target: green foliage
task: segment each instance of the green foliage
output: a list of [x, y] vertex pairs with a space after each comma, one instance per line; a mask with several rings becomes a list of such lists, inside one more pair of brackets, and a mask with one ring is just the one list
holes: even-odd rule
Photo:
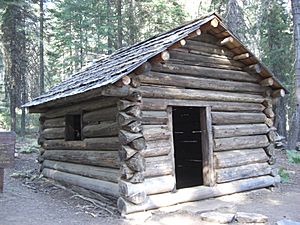
[[[49, 78], [47, 83], [48, 87], [60, 81], [81, 68], [93, 59], [109, 53], [109, 51], [115, 51], [118, 47], [117, 39], [118, 23], [118, 16], [115, 1], [107, 6], [107, 1], [85, 0], [61, 0], [55, 2], [55, 7], [48, 10], [48, 17], [50, 18], [47, 23], [48, 36], [47, 53], [48, 62], [47, 77]], [[122, 5], [122, 32], [123, 46], [127, 46], [131, 44], [172, 28], [182, 23], [185, 18], [185, 14], [182, 6], [178, 4], [176, 0], [166, 1], [168, 0], [144, 0], [136, 1], [134, 5], [130, 6], [130, 0], [125, 0]], [[109, 47], [108, 38], [112, 40], [112, 46]], [[110, 14], [107, 13], [109, 9]]]
[[292, 163], [295, 163], [300, 164], [300, 153], [295, 150], [289, 150], [285, 151], [287, 152], [288, 161]]
[[278, 173], [281, 178], [281, 179], [283, 183], [287, 183], [289, 180], [289, 174], [285, 169], [281, 167], [281, 169], [280, 167]]

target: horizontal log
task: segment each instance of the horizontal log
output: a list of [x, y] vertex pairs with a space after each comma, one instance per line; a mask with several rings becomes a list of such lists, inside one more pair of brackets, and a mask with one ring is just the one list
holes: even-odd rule
[[84, 137], [106, 137], [117, 136], [119, 131], [119, 126], [117, 122], [101, 122], [100, 124], [88, 125], [84, 126], [83, 130], [82, 131]]
[[118, 150], [120, 146], [118, 137], [107, 137], [103, 138], [87, 138], [82, 141], [75, 141], [55, 140], [45, 140], [43, 144], [43, 148], [50, 150], [60, 149], [65, 150]]
[[232, 58], [234, 59], [232, 60], [242, 60], [246, 59], [250, 57], [250, 54], [248, 53], [242, 53], [244, 54], [236, 55]]
[[85, 149], [102, 150], [118, 150], [120, 146], [119, 138], [117, 137], [102, 137], [97, 138], [87, 138], [83, 141], [85, 144]]
[[89, 151], [69, 150], [50, 150], [52, 151], [47, 151], [41, 156], [45, 159], [57, 161], [67, 162], [88, 165], [100, 166], [101, 167], [119, 168], [120, 163], [119, 162], [119, 156], [117, 151], [93, 151], [87, 150]]
[[108, 108], [106, 108], [97, 110], [97, 111], [88, 112], [83, 114], [83, 119], [82, 117], [83, 123], [89, 124], [88, 123], [95, 123], [106, 121], [116, 121], [117, 113], [118, 111], [116, 106]]
[[[173, 171], [173, 167], [172, 162], [170, 159], [166, 160], [166, 157], [153, 157], [149, 158], [145, 158], [146, 162], [146, 170], [144, 173], [144, 177], [147, 178], [162, 176], [165, 176], [174, 174]], [[120, 172], [123, 179], [129, 180], [132, 178], [135, 173], [134, 171], [129, 168], [126, 164], [122, 164], [121, 167]]]
[[65, 127], [58, 127], [56, 128], [48, 128], [44, 129], [41, 133], [41, 136], [46, 139], [64, 139], [65, 137]]
[[253, 136], [248, 136], [232, 137], [216, 139], [214, 139], [214, 147], [215, 145], [214, 151], [223, 151], [228, 150], [239, 149], [256, 148], [265, 147], [269, 145], [269, 141], [266, 135], [257, 135]]
[[115, 183], [104, 181], [103, 181], [96, 179], [85, 177], [78, 175], [62, 172], [55, 170], [44, 168], [42, 172], [42, 173], [45, 177], [50, 178], [63, 183], [68, 184], [79, 186], [96, 192], [110, 195], [115, 196], [119, 196], [118, 187], [119, 186]]
[[222, 56], [232, 57], [233, 55], [234, 54], [227, 49], [217, 45], [199, 41], [191, 40], [187, 40], [187, 42], [184, 48], [191, 50], [193, 50], [198, 51], [203, 53], [212, 54], [216, 56]]
[[222, 183], [246, 178], [255, 177], [271, 174], [272, 169], [268, 163], [254, 163], [256, 164], [252, 164], [235, 167], [219, 169], [216, 170], [216, 175], [217, 183]]
[[157, 156], [168, 155], [171, 151], [171, 144], [170, 140], [157, 140], [153, 141], [147, 141], [146, 143], [146, 147], [144, 150], [140, 151], [140, 154], [144, 157], [153, 157]]
[[221, 65], [229, 65], [237, 67], [241, 67], [243, 64], [234, 60], [227, 58], [215, 57], [211, 55], [203, 56], [205, 55], [198, 54], [194, 54], [186, 52], [173, 50], [171, 52], [170, 50], [171, 58], [172, 59], [181, 59], [185, 61], [192, 61], [199, 62], [197, 61], [203, 62]]
[[231, 102], [209, 101], [190, 100], [172, 99], [167, 99], [147, 98], [143, 98], [143, 102], [142, 109], [146, 111], [147, 110], [166, 110], [168, 105], [188, 106], [192, 106], [199, 107], [208, 106], [212, 107], [213, 112], [214, 111], [231, 111], [236, 112], [240, 111], [245, 112], [259, 112], [263, 111], [265, 107], [261, 104], [255, 103], [247, 103]]
[[65, 117], [61, 117], [57, 118], [49, 119], [45, 119], [45, 121], [44, 121], [42, 126], [44, 127], [42, 128], [52, 128], [61, 127], [65, 127]]
[[266, 115], [262, 113], [245, 113], [225, 112], [213, 112], [212, 115], [212, 123], [215, 124], [219, 125], [224, 124], [240, 124], [259, 123], [264, 123], [266, 120]]
[[42, 114], [43, 117], [48, 118], [52, 118], [64, 116], [68, 114], [75, 113], [77, 113], [81, 111], [92, 111], [100, 108], [104, 108], [116, 105], [117, 100], [118, 99], [114, 97], [110, 97], [100, 98], [98, 97], [97, 99], [93, 99], [88, 101], [79, 102], [75, 104], [68, 106], [56, 108], [48, 110], [47, 111], [47, 112]]
[[217, 125], [213, 126], [213, 130], [214, 138], [221, 138], [228, 137], [243, 136], [260, 134], [267, 134], [269, 131], [269, 129], [267, 125], [265, 124], [249, 124], [243, 125], [245, 124], [240, 125], [238, 124], [236, 125]]
[[170, 156], [160, 156], [156, 157], [153, 157], [145, 158], [146, 162], [146, 166], [145, 177], [152, 177], [168, 175], [173, 173], [173, 168], [172, 161]]
[[229, 91], [236, 92], [245, 92], [258, 93], [262, 93], [267, 89], [259, 85], [259, 84], [243, 82], [232, 81], [228, 81], [216, 79], [203, 78], [197, 77], [192, 77], [180, 75], [176, 75], [168, 73], [151, 72], [151, 76], [144, 75], [140, 75], [140, 78], [143, 83], [151, 84], [164, 85], [179, 87], [198, 89], [211, 90]]
[[167, 125], [143, 125], [143, 135], [146, 140], [146, 141], [157, 140], [168, 139], [171, 135], [171, 133]]
[[[120, 97], [125, 97], [125, 98], [131, 95], [133, 91], [129, 86], [117, 87], [114, 85], [107, 85], [104, 87], [100, 88], [96, 88], [92, 90], [84, 92], [79, 95], [75, 95], [64, 97], [66, 98], [61, 98], [54, 101], [50, 101], [46, 103], [35, 106], [29, 107], [29, 111], [32, 112], [47, 112], [47, 109], [51, 107], [58, 107], [62, 105], [78, 104], [79, 102], [86, 101], [86, 102], [97, 97], [115, 97], [113, 98]], [[82, 111], [81, 104], [79, 104], [79, 110]], [[102, 98], [106, 100], [104, 101], [109, 101], [110, 98]], [[98, 105], [97, 106], [96, 108], [105, 108]]]
[[261, 176], [261, 177], [245, 179], [228, 183], [216, 185], [215, 187], [208, 187], [204, 186], [189, 188], [181, 189], [174, 193], [168, 193], [160, 194], [149, 196], [147, 201], [142, 204], [138, 205], [133, 204], [127, 201], [120, 197], [117, 204], [119, 210], [121, 214], [128, 214], [136, 212], [159, 208], [162, 207], [174, 205], [180, 203], [196, 201], [235, 193], [256, 189], [267, 187], [275, 184], [274, 178], [270, 176]]
[[265, 152], [264, 149], [260, 148], [258, 149], [249, 149], [237, 150], [221, 152], [216, 152], [214, 153], [215, 159], [215, 164], [216, 168], [223, 168], [240, 166], [248, 164], [257, 163], [262, 163], [267, 162], [268, 158], [268, 157]]
[[244, 102], [258, 103], [262, 103], [264, 99], [261, 95], [247, 94], [238, 93], [224, 92], [218, 91], [220, 92], [206, 90], [202, 90], [184, 89], [169, 87], [159, 87], [145, 86], [141, 86], [140, 89], [143, 96], [147, 98], [160, 98], [173, 99], [198, 100], [223, 101]]
[[105, 207], [107, 210], [114, 211], [116, 208], [117, 197], [110, 195], [103, 195], [102, 193], [98, 193], [94, 191], [88, 189], [73, 185], [68, 184], [68, 185], [65, 186], [70, 190], [74, 191], [74, 192], [86, 197], [89, 197], [87, 198], [98, 200], [97, 204], [98, 203], [101, 202], [100, 205], [104, 205], [105, 203]]
[[228, 80], [238, 81], [251, 82], [257, 83], [258, 79], [256, 76], [253, 76], [243, 71], [237, 71], [222, 69], [205, 67], [188, 65], [169, 63], [165, 63], [167, 64], [159, 64], [153, 65], [153, 66], [152, 70], [158, 72], [163, 72], [179, 74], [194, 76], [199, 77], [203, 77], [219, 79]]
[[166, 111], [142, 111], [142, 124], [167, 124], [168, 120], [168, 116]]
[[103, 167], [99, 167], [86, 165], [78, 164], [63, 162], [49, 160], [45, 160], [43, 163], [43, 168], [48, 168], [72, 174], [75, 174], [83, 176], [111, 182], [116, 183], [118, 183], [118, 179], [120, 178], [120, 171], [117, 169], [107, 168]]
[[166, 176], [163, 176], [151, 178], [147, 178], [143, 183], [139, 184], [134, 184], [127, 182], [123, 180], [120, 180], [119, 184], [120, 190], [120, 195], [123, 196], [127, 197], [135, 194], [142, 190], [144, 190], [148, 195], [161, 193], [168, 192], [172, 191], [175, 187], [175, 177], [174, 177], [170, 175]]

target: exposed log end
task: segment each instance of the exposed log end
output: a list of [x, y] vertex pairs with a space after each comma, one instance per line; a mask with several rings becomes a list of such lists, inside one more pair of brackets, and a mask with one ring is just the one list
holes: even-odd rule
[[131, 147], [137, 150], [142, 150], [146, 148], [146, 142], [144, 138], [142, 137], [134, 140], [130, 143], [129, 144]]
[[170, 59], [170, 53], [167, 51], [163, 51], [161, 54], [161, 59], [164, 61], [166, 61]]
[[114, 84], [118, 87], [121, 87], [125, 85], [129, 85], [131, 82], [131, 78], [129, 76], [125, 76], [123, 77]]
[[220, 42], [220, 45], [223, 45], [221, 46], [229, 44], [234, 42], [234, 38], [230, 36], [231, 37], [228, 37], [224, 39]]
[[273, 78], [270, 77], [265, 79], [261, 81], [260, 80], [260, 85], [265, 86], [271, 86], [275, 83], [274, 82]]
[[249, 66], [248, 66], [244, 68], [244, 70], [252, 73], [261, 73], [262, 69], [260, 65], [258, 64], [254, 64]]
[[275, 90], [272, 94], [272, 97], [276, 98], [280, 97], [284, 97], [285, 95], [285, 90], [283, 89], [277, 89], [279, 90]]
[[244, 54], [237, 55], [233, 57], [233, 60], [241, 60], [246, 59], [250, 57], [250, 54], [248, 53], [242, 53]]
[[200, 36], [202, 32], [201, 29], [197, 29], [195, 32], [197, 36]]
[[219, 23], [218, 19], [217, 18], [213, 18], [215, 19], [211, 20], [210, 25], [211, 23], [211, 26], [215, 28], [218, 27]]
[[150, 63], [154, 64], [162, 61], [166, 61], [170, 59], [170, 53], [166, 50], [164, 51], [150, 59], [150, 61], [149, 59]]

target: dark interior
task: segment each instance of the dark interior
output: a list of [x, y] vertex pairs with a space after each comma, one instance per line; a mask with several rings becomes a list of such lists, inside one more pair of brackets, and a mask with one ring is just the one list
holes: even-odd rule
[[203, 176], [201, 135], [200, 112], [201, 109], [197, 107], [173, 107], [173, 132], [174, 146], [175, 162], [176, 184], [177, 189], [190, 187], [203, 185]]
[[66, 127], [65, 131], [66, 135], [65, 136], [66, 141], [72, 141], [81, 140], [81, 116], [80, 114], [78, 115], [67, 115], [66, 118]]

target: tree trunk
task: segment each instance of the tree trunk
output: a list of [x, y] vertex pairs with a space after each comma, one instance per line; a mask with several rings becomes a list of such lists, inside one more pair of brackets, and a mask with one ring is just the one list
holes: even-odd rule
[[39, 51], [40, 49], [39, 57], [40, 61], [39, 65], [40, 75], [39, 79], [40, 93], [41, 95], [44, 91], [44, 35], [43, 31], [44, 27], [44, 5], [43, 7], [44, 2], [43, 1], [45, 0], [40, 0], [39, 4], [40, 8], [40, 16], [39, 20], [40, 24], [39, 43]]
[[117, 8], [118, 24], [117, 32], [118, 42], [118, 48], [122, 48], [122, 41], [123, 37], [122, 30], [122, 0], [117, 0]]
[[292, 124], [291, 128], [294, 129], [290, 131], [289, 140], [289, 147], [291, 148], [295, 148], [299, 137], [300, 115], [300, 45], [299, 41], [300, 35], [300, 1], [298, 0], [293, 0], [292, 3], [293, 24], [294, 28], [294, 34], [295, 56], [295, 69], [296, 91], [296, 111], [293, 118]]
[[107, 42], [108, 54], [111, 54], [112, 52], [112, 24], [111, 17], [112, 19], [111, 10], [111, 4], [110, 0], [107, 0], [107, 28], [108, 26], [107, 35]]
[[134, 44], [135, 42], [135, 31], [134, 18], [135, 4], [135, 0], [130, 0], [129, 3], [129, 19], [128, 17], [129, 23], [129, 44]]

